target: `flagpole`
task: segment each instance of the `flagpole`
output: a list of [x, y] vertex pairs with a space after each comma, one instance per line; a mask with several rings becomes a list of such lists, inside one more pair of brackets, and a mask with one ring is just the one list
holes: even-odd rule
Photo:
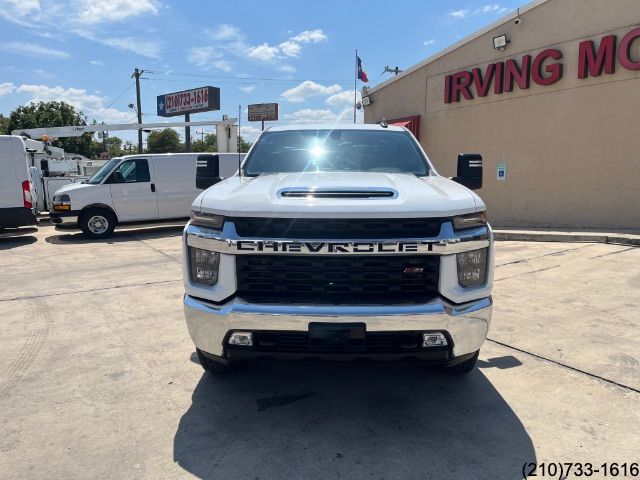
[[356, 113], [357, 91], [357, 86], [358, 64], [358, 51], [356, 48], [355, 53], [355, 63], [354, 84], [354, 93], [353, 114], [353, 122], [355, 125], [356, 121]]

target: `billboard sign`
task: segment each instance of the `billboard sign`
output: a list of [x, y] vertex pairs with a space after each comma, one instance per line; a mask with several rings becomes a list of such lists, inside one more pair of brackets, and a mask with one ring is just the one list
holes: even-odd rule
[[216, 110], [220, 110], [220, 89], [216, 87], [207, 86], [199, 88], [166, 94], [157, 96], [157, 115], [163, 117], [168, 117], [193, 113]]
[[248, 121], [278, 121], [278, 103], [264, 103], [262, 104], [254, 104], [248, 105]]

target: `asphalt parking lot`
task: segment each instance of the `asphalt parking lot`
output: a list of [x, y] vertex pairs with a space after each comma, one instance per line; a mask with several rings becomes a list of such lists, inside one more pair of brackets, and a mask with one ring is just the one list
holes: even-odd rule
[[452, 377], [417, 365], [311, 364], [256, 364], [234, 375], [216, 378], [202, 373], [183, 319], [179, 228], [142, 229], [118, 232], [107, 241], [90, 241], [43, 226], [34, 235], [0, 241], [0, 477], [5, 479], [98, 478], [361, 478], [382, 479], [435, 478], [520, 479], [524, 462], [640, 462], [640, 248], [608, 244], [497, 242], [493, 324], [477, 370], [467, 377]]

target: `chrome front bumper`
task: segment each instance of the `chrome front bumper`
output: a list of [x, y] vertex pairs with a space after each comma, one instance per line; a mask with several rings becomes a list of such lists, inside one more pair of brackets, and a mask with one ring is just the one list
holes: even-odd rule
[[189, 333], [197, 348], [215, 356], [225, 357], [223, 341], [230, 330], [271, 330], [308, 331], [310, 322], [365, 322], [367, 331], [443, 331], [448, 333], [453, 341], [453, 357], [459, 357], [479, 350], [486, 337], [492, 316], [492, 301], [490, 297], [459, 305], [452, 305], [442, 299], [437, 299], [425, 304], [406, 306], [343, 306], [250, 304], [237, 297], [220, 306], [184, 295], [184, 312]]

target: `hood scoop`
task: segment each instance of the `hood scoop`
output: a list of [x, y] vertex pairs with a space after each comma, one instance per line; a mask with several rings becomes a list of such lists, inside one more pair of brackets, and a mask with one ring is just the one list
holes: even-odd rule
[[397, 198], [398, 194], [396, 190], [388, 188], [346, 188], [342, 187], [338, 188], [329, 188], [325, 187], [321, 188], [292, 187], [282, 189], [278, 191], [278, 197], [283, 198], [330, 199], [381, 199], [379, 198], [390, 199]]

